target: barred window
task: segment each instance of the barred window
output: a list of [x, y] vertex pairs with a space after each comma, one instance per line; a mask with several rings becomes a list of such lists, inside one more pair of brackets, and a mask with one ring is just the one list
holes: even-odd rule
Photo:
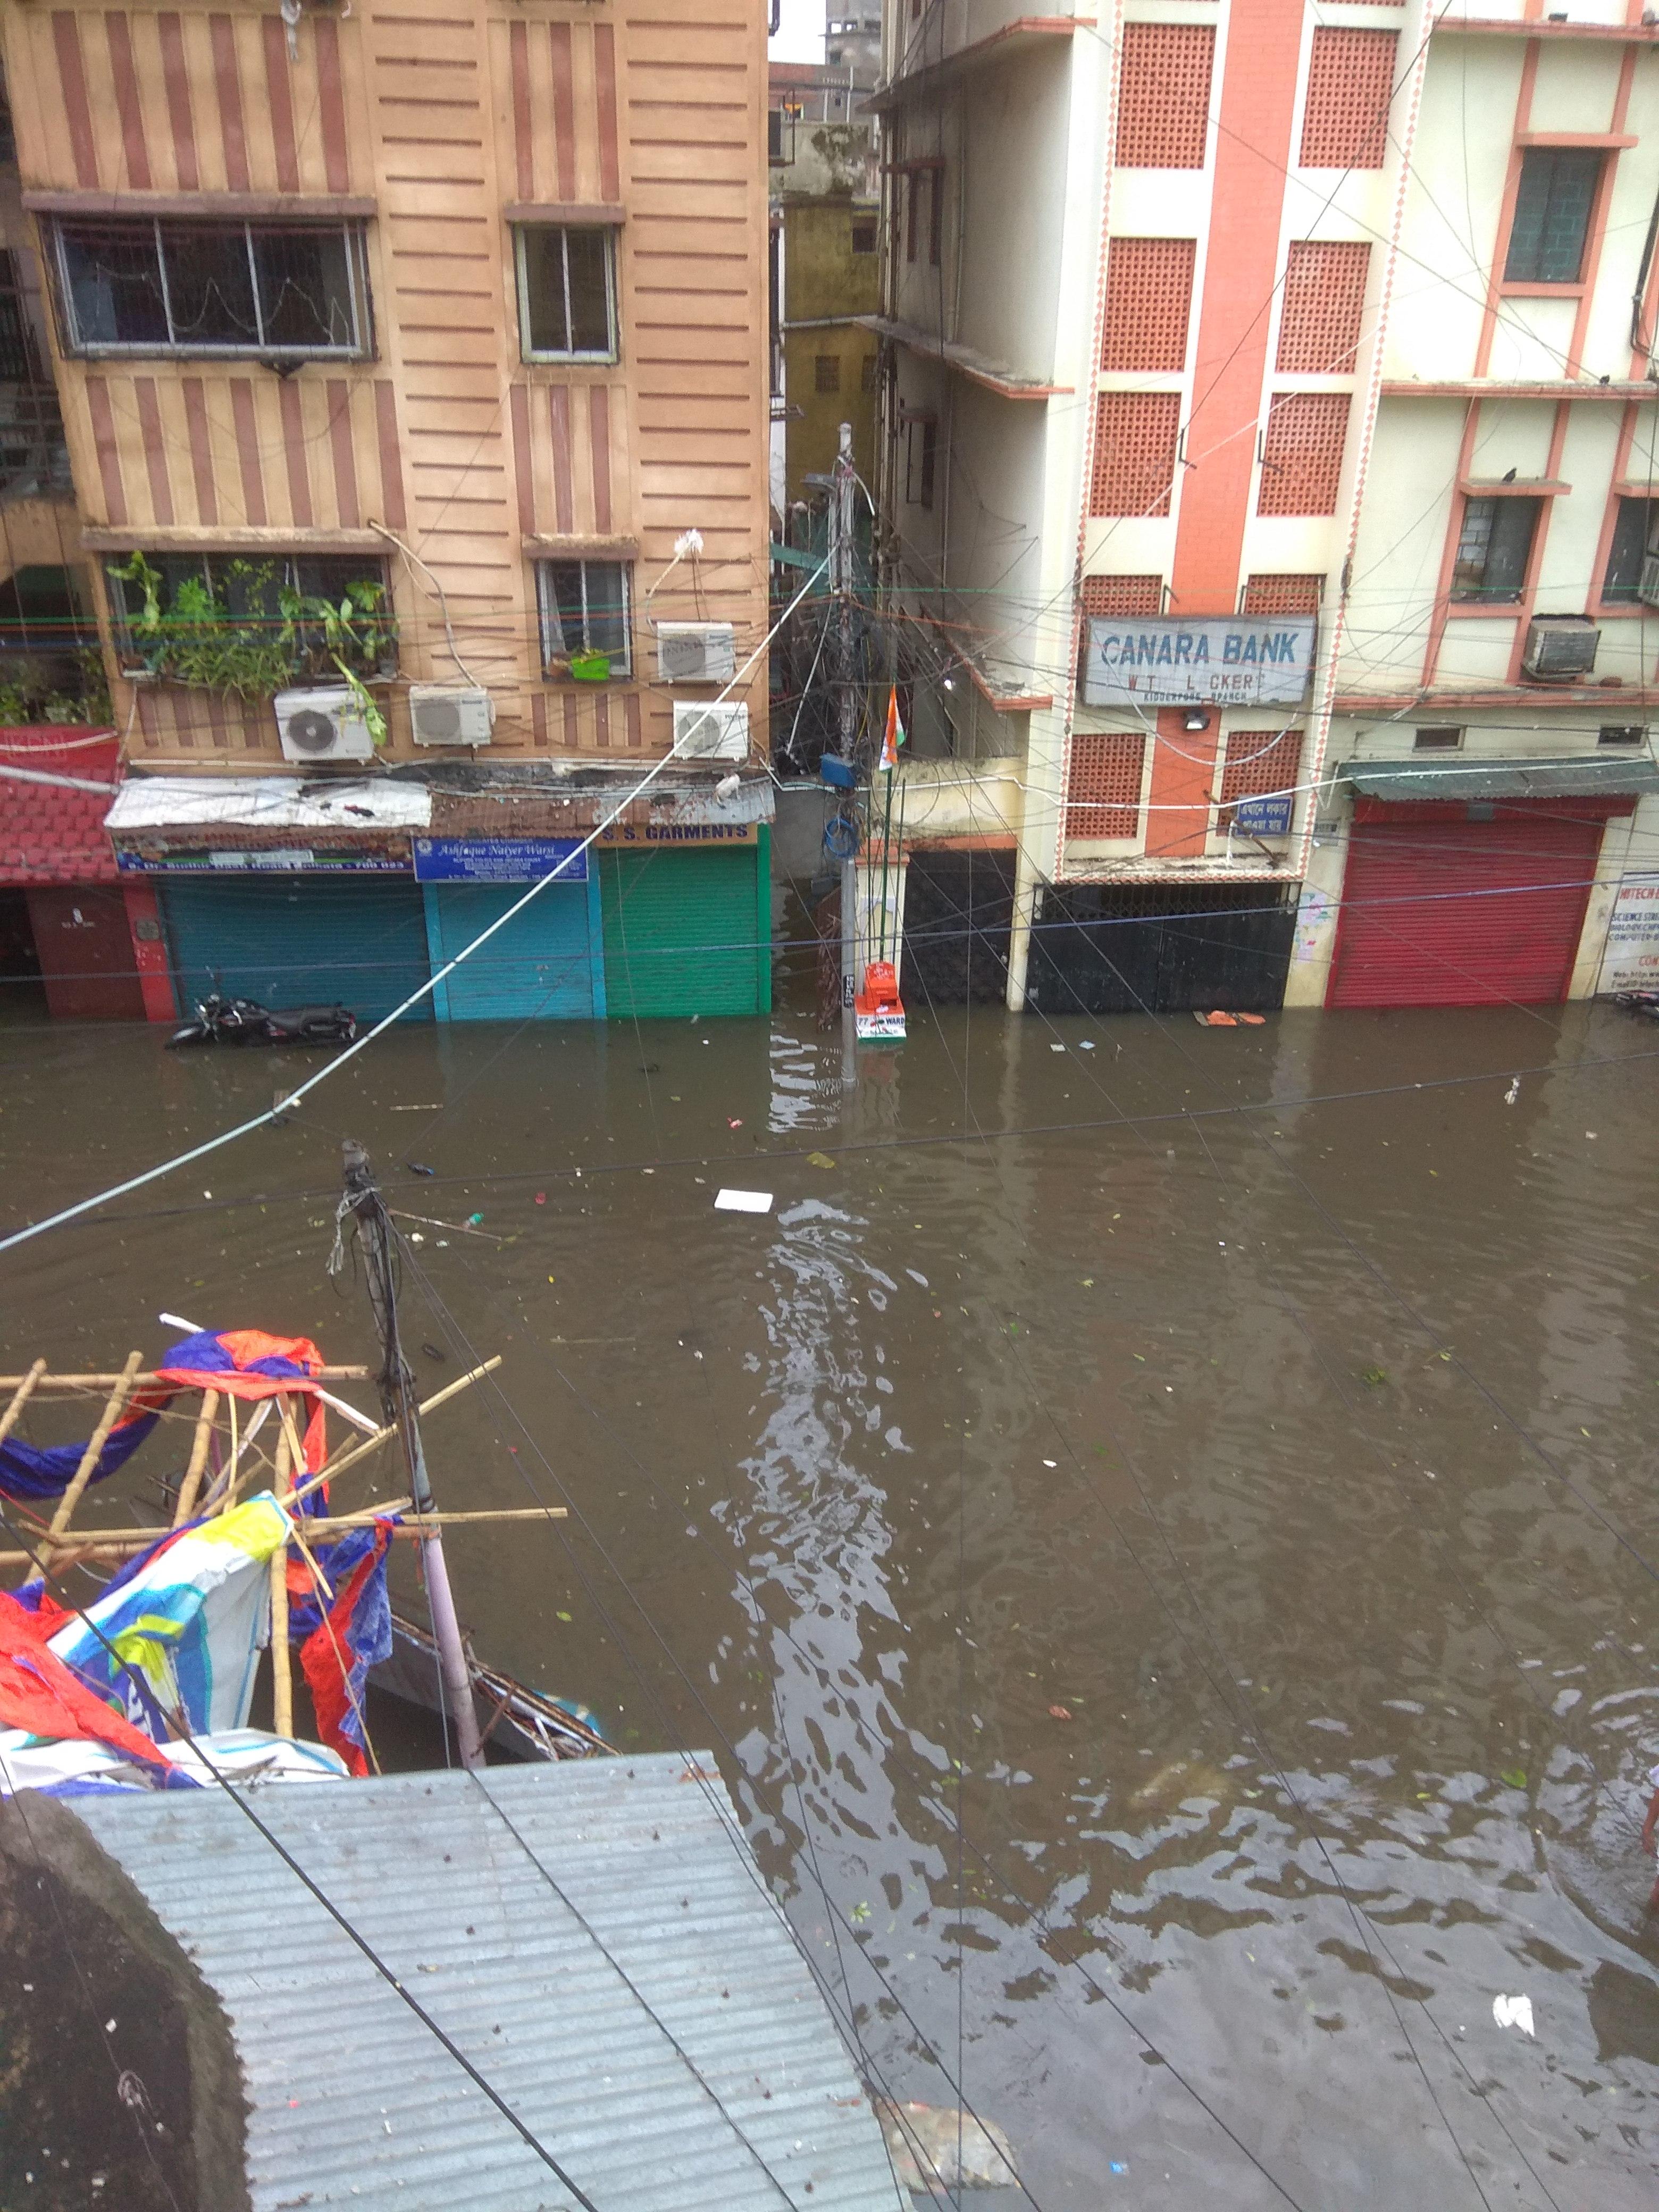
[[366, 356], [370, 350], [368, 287], [360, 224], [232, 222], [147, 219], [63, 220], [53, 226], [52, 244], [69, 352], [86, 356], [173, 352], [279, 358]]
[[1202, 168], [1206, 160], [1215, 33], [1211, 26], [1130, 21], [1122, 26], [1116, 161], [1121, 167]]
[[1300, 153], [1301, 166], [1310, 167], [1375, 169], [1383, 167], [1398, 37], [1394, 31], [1322, 27], [1313, 31]]
[[1113, 237], [1109, 246], [1102, 367], [1104, 371], [1179, 372], [1185, 367], [1197, 240], [1182, 238]]
[[372, 556], [222, 553], [171, 554], [139, 551], [105, 560], [105, 575], [118, 657], [123, 665], [172, 681], [227, 690], [256, 677], [275, 690], [292, 681], [338, 681], [337, 653], [361, 677], [397, 674], [398, 640], [384, 562]]
[[841, 364], [839, 356], [821, 354], [815, 356], [815, 391], [820, 394], [838, 393], [841, 388]]
[[616, 233], [609, 228], [524, 224], [514, 230], [522, 356], [526, 360], [568, 359], [611, 361], [617, 356]]
[[1305, 240], [1291, 243], [1287, 258], [1277, 362], [1280, 373], [1297, 374], [1351, 374], [1361, 332], [1370, 247], [1366, 242]]
[[1180, 424], [1181, 396], [1177, 393], [1108, 392], [1099, 395], [1090, 513], [1096, 516], [1164, 516], [1169, 515]]
[[1080, 732], [1073, 736], [1071, 755], [1066, 834], [1069, 839], [1129, 839], [1139, 836], [1146, 741], [1139, 733]]
[[1272, 397], [1264, 442], [1258, 513], [1263, 515], [1316, 516], [1335, 514], [1350, 404], [1348, 393], [1277, 393]]
[[1530, 496], [1478, 496], [1467, 498], [1454, 564], [1451, 598], [1458, 601], [1515, 602], [1521, 597], [1544, 501]]
[[631, 568], [626, 563], [604, 561], [547, 561], [536, 563], [544, 665], [550, 675], [567, 673], [571, 659], [580, 655], [606, 655], [611, 675], [628, 675], [631, 671], [630, 636]]
[[1507, 283], [1576, 283], [1580, 280], [1595, 194], [1604, 159], [1599, 149], [1536, 146], [1524, 149], [1504, 268]]
[[1659, 498], [1620, 497], [1617, 503], [1617, 512], [1601, 591], [1604, 604], [1634, 604], [1639, 601], [1643, 570], [1648, 550], [1659, 529]]

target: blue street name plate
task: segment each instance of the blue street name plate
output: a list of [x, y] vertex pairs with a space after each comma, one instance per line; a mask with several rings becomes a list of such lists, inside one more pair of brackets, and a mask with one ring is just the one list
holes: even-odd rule
[[558, 883], [581, 884], [587, 878], [587, 852], [580, 849], [580, 839], [486, 839], [416, 836], [413, 841], [414, 872], [417, 880], [427, 882], [527, 883], [538, 881], [559, 869]]
[[1234, 824], [1242, 833], [1260, 836], [1284, 836], [1290, 832], [1293, 806], [1293, 794], [1288, 793], [1239, 800], [1231, 811]]

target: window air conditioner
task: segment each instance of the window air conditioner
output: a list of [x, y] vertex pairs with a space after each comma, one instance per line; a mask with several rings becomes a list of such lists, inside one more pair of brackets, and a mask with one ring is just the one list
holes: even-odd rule
[[1523, 675], [1536, 681], [1565, 681], [1594, 673], [1600, 635], [1599, 628], [1585, 617], [1540, 617], [1529, 623], [1522, 665]]
[[276, 695], [273, 703], [283, 756], [286, 760], [307, 763], [372, 759], [375, 750], [370, 732], [360, 712], [355, 694], [344, 686], [287, 690]]
[[722, 623], [702, 623], [664, 622], [657, 625], [659, 680], [668, 684], [730, 683], [736, 674], [734, 629], [732, 624]]
[[684, 757], [744, 761], [749, 753], [749, 715], [746, 703], [706, 704], [677, 700], [673, 705], [674, 753]]
[[489, 744], [495, 715], [495, 703], [483, 687], [440, 684], [411, 684], [409, 693], [412, 734], [417, 744], [472, 747]]

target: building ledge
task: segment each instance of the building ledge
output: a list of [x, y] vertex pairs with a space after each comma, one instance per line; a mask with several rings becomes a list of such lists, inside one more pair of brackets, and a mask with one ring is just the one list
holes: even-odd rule
[[958, 343], [945, 340], [921, 328], [876, 314], [855, 318], [859, 325], [914, 353], [939, 361], [958, 374], [1002, 397], [1014, 400], [1030, 401], [1074, 394], [1074, 386], [1048, 384], [1029, 379]]
[[1474, 378], [1436, 380], [1384, 380], [1380, 389], [1383, 398], [1458, 398], [1468, 399], [1535, 399], [1553, 402], [1589, 400], [1652, 403], [1657, 392], [1655, 384], [1644, 380], [1602, 380], [1578, 379], [1545, 380], [1512, 380]]
[[1540, 758], [1466, 758], [1456, 761], [1410, 757], [1344, 760], [1331, 771], [1359, 797], [1396, 802], [1431, 799], [1484, 799], [1530, 797], [1541, 799], [1596, 797], [1633, 798], [1659, 790], [1659, 763], [1634, 747], [1626, 752]]
[[137, 549], [158, 551], [304, 551], [385, 555], [388, 542], [375, 532], [290, 526], [272, 526], [160, 525], [108, 525], [88, 523], [82, 527], [82, 547], [91, 551], [122, 551]]
[[1457, 17], [1443, 15], [1434, 17], [1430, 27], [1436, 35], [1468, 34], [1554, 40], [1571, 39], [1641, 45], [1659, 45], [1659, 25], [1644, 23], [1618, 25], [1548, 21], [1540, 19]]
[[1445, 710], [1526, 704], [1534, 707], [1550, 705], [1589, 711], [1622, 710], [1625, 720], [1659, 706], [1659, 691], [1636, 685], [1580, 687], [1571, 684], [1527, 684], [1459, 691], [1437, 690], [1401, 693], [1337, 694], [1331, 709], [1334, 715], [1346, 717], [1364, 714], [1385, 714], [1402, 720], [1427, 718]]
[[143, 191], [63, 190], [25, 187], [21, 195], [23, 206], [30, 212], [105, 217], [175, 216], [252, 220], [271, 218], [297, 221], [365, 220], [376, 215], [377, 201], [371, 196], [216, 191], [173, 193]]
[[894, 78], [865, 100], [856, 112], [859, 116], [887, 114], [909, 100], [922, 98], [987, 65], [1002, 63], [1023, 51], [1030, 51], [1056, 39], [1070, 39], [1078, 29], [1094, 30], [1097, 20], [1093, 15], [1033, 15], [1020, 17], [939, 60]]

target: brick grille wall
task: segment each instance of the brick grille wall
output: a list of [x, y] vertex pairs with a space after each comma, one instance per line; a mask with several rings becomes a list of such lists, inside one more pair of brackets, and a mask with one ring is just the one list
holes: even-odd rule
[[1366, 242], [1303, 240], [1291, 243], [1288, 252], [1277, 363], [1279, 372], [1295, 374], [1346, 374], [1352, 372], [1362, 324], [1370, 249]]
[[1168, 516], [1170, 509], [1182, 399], [1178, 393], [1107, 392], [1099, 396], [1090, 514], [1096, 516]]
[[1066, 836], [1071, 839], [1126, 839], [1138, 836], [1140, 819], [1140, 799], [1146, 740], [1137, 733], [1089, 732], [1074, 735], [1072, 749]]
[[1080, 603], [1085, 617], [1162, 614], [1164, 580], [1160, 574], [1085, 575], [1081, 583]]
[[1180, 372], [1185, 366], [1197, 241], [1192, 239], [1113, 238], [1109, 248], [1107, 299], [1101, 368], [1109, 372]]
[[1228, 732], [1220, 793], [1221, 805], [1265, 793], [1284, 792], [1295, 785], [1299, 772], [1304, 734], [1303, 731], [1234, 730]]
[[1204, 166], [1215, 37], [1212, 26], [1131, 22], [1123, 25], [1116, 161], [1121, 167], [1200, 168]]
[[1350, 400], [1347, 393], [1279, 393], [1273, 395], [1265, 438], [1257, 513], [1264, 515], [1318, 516], [1335, 514]]
[[1397, 33], [1392, 31], [1324, 27], [1314, 30], [1299, 160], [1303, 167], [1372, 169], [1382, 167], [1386, 147], [1388, 112], [1395, 67]]
[[1248, 576], [1243, 596], [1243, 612], [1254, 615], [1317, 615], [1326, 578], [1322, 574], [1258, 573]]

